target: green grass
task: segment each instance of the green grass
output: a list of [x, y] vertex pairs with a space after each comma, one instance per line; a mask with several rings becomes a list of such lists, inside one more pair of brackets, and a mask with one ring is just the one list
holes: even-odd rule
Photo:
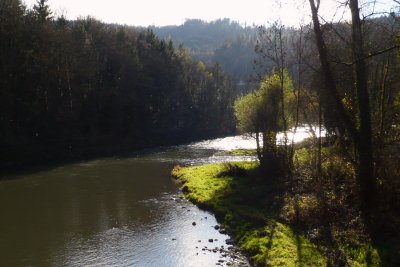
[[223, 154], [231, 156], [256, 156], [257, 154], [257, 150], [255, 149], [234, 149], [236, 150], [224, 151]]
[[257, 181], [256, 163], [248, 162], [234, 163], [241, 168], [245, 169], [248, 173], [245, 177], [225, 176], [219, 177], [221, 172], [227, 169], [226, 164], [214, 164], [184, 168], [176, 167], [171, 174], [183, 183], [185, 195], [188, 199], [202, 207], [213, 211], [223, 226], [228, 230], [242, 250], [250, 257], [254, 266], [325, 266], [325, 260], [320, 250], [302, 235], [297, 233], [288, 225], [276, 220], [285, 198], [283, 190], [277, 185], [273, 186]]
[[[310, 177], [311, 172], [306, 170], [301, 182], [303, 193], [295, 193], [288, 189], [288, 183], [279, 179], [265, 180], [259, 170], [256, 162], [239, 162], [187, 167], [175, 167], [171, 174], [182, 183], [185, 196], [200, 207], [211, 211], [216, 215], [217, 219], [228, 232], [245, 254], [249, 256], [254, 266], [327, 266], [328, 262], [332, 266], [337, 265], [336, 259], [326, 256], [340, 252], [349, 266], [398, 266], [398, 242], [371, 245], [371, 241], [363, 231], [363, 227], [355, 228], [348, 226], [348, 218], [338, 218], [331, 227], [331, 241], [327, 242], [322, 235], [308, 239], [306, 234], [310, 230], [316, 230], [320, 233], [324, 230], [322, 210], [315, 193], [314, 182]], [[353, 170], [351, 166], [332, 155], [325, 154], [332, 160], [323, 165], [322, 171], [331, 176], [332, 181], [340, 181]], [[310, 159], [310, 152], [305, 149], [299, 149], [296, 154], [297, 170], [307, 167], [313, 169]], [[335, 185], [324, 182], [326, 198], [334, 208], [342, 203], [340, 199], [336, 199], [330, 188]], [[346, 212], [355, 212], [350, 210], [343, 210], [342, 215], [347, 216]], [[341, 167], [339, 169], [332, 167], [333, 164]], [[350, 185], [342, 184], [346, 186], [351, 189]], [[356, 211], [353, 216], [358, 216]]]
[[303, 236], [297, 234], [287, 225], [277, 222], [271, 220], [266, 226], [258, 229], [249, 231], [240, 239], [239, 244], [242, 249], [252, 255], [252, 261], [254, 265], [259, 266], [325, 266], [326, 264], [325, 260], [321, 253], [314, 244], [309, 241]]

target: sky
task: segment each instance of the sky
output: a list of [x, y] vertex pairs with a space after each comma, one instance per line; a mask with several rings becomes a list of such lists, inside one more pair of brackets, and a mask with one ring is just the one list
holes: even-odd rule
[[[222, 18], [228, 18], [247, 26], [258, 25], [267, 25], [273, 21], [280, 20], [283, 24], [291, 26], [298, 25], [300, 21], [310, 22], [308, 0], [285, 0], [281, 1], [273, 0], [169, 0], [73, 0], [49, 0], [48, 2], [54, 14], [58, 16], [62, 14], [71, 20], [89, 15], [104, 22], [111, 23], [125, 24], [136, 26], [145, 26], [154, 25], [158, 26], [177, 25], [184, 23], [186, 19], [201, 19], [206, 21], [210, 21]], [[335, 0], [322, 0], [320, 11], [328, 21], [343, 18], [343, 12], [337, 10]], [[32, 7], [36, 0], [23, 0], [28, 7]], [[382, 5], [388, 4], [392, 0], [379, 0]], [[284, 3], [279, 7], [278, 2]], [[349, 14], [344, 14], [345, 19]]]

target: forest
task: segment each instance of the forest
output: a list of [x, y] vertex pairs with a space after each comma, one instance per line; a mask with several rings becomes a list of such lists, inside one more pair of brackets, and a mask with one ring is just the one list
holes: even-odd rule
[[174, 47], [172, 41], [165, 41], [156, 37], [152, 30], [105, 24], [90, 17], [69, 21], [62, 17], [54, 18], [46, 0], [40, 1], [31, 9], [27, 9], [20, 0], [2, 0], [0, 4], [0, 104], [0, 168], [13, 167], [23, 163], [42, 162], [57, 159], [74, 159], [123, 152], [132, 149], [175, 143], [229, 133], [234, 130], [234, 120], [232, 106], [235, 96], [235, 86], [223, 72], [219, 64], [205, 64], [191, 58], [184, 46]]

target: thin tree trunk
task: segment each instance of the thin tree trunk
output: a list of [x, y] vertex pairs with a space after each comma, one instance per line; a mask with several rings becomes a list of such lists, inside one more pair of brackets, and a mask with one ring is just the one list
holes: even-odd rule
[[388, 70], [389, 62], [385, 63], [387, 64], [384, 64], [383, 76], [381, 85], [380, 104], [380, 139], [383, 140], [385, 127], [386, 103], [386, 99], [385, 99], [387, 94], [386, 89], [386, 85], [388, 74]]
[[256, 139], [257, 151], [257, 155], [261, 165], [262, 162], [262, 156], [260, 144], [259, 131], [256, 131]]
[[358, 142], [358, 132], [353, 121], [351, 119], [347, 113], [344, 107], [339, 93], [337, 89], [332, 70], [329, 63], [326, 49], [326, 45], [324, 41], [318, 15], [318, 9], [313, 0], [309, 0], [310, 6], [311, 7], [313, 24], [316, 40], [317, 47], [321, 64], [322, 70], [324, 74], [325, 81], [325, 85], [328, 91], [329, 95], [333, 98], [336, 109], [343, 125], [348, 131], [354, 142]]
[[318, 128], [319, 126], [318, 147], [318, 152], [317, 169], [317, 179], [321, 180], [320, 179], [322, 172], [322, 141], [321, 137], [322, 119], [322, 113], [321, 100], [319, 97], [318, 119], [318, 124], [319, 122]]
[[73, 109], [73, 106], [72, 91], [70, 80], [70, 73], [68, 65], [68, 61], [67, 58], [65, 58], [66, 68], [67, 83], [68, 89], [69, 98], [70, 106], [70, 110], [72, 114], [73, 110], [72, 112]]
[[361, 188], [362, 200], [362, 207], [364, 212], [367, 217], [375, 210], [376, 196], [376, 189], [374, 177], [373, 164], [372, 130], [371, 127], [371, 112], [369, 94], [367, 86], [367, 81], [368, 81], [363, 43], [362, 28], [359, 11], [358, 0], [350, 0], [350, 8], [352, 16], [352, 41], [353, 59], [355, 70], [355, 84], [357, 96], [357, 100], [359, 111], [359, 121], [360, 125], [359, 132], [358, 150], [359, 156], [359, 170], [358, 177]]
[[374, 178], [373, 165], [373, 155], [370, 104], [367, 82], [368, 78], [366, 68], [365, 55], [362, 36], [362, 28], [359, 11], [358, 0], [350, 0], [350, 8], [352, 16], [352, 45], [354, 68], [355, 81], [354, 81], [357, 98], [358, 109], [359, 129], [357, 129], [356, 124], [351, 120], [342, 103], [334, 79], [329, 63], [325, 43], [323, 38], [318, 16], [318, 8], [315, 4], [314, 0], [309, 0], [311, 9], [315, 35], [322, 68], [325, 78], [325, 85], [330, 95], [334, 100], [336, 109], [346, 129], [352, 138], [355, 146], [358, 158], [358, 177], [360, 188], [362, 209], [367, 222], [372, 223], [371, 219], [371, 215], [374, 211], [376, 206], [376, 186]]
[[284, 63], [285, 65], [283, 49], [282, 31], [282, 27], [280, 24], [278, 33], [279, 41], [279, 57], [278, 61], [280, 66], [279, 67], [280, 84], [281, 94], [281, 108], [283, 125], [284, 141], [284, 159], [287, 166], [288, 166], [288, 154], [287, 139], [288, 141], [287, 134], [287, 122], [285, 112], [285, 105], [284, 78]]
[[298, 63], [297, 73], [298, 77], [297, 84], [297, 95], [295, 92], [296, 102], [296, 107], [295, 124], [293, 132], [293, 136], [292, 138], [290, 155], [291, 165], [293, 165], [294, 149], [294, 141], [297, 130], [299, 124], [300, 108], [300, 99], [301, 95], [302, 79], [302, 74], [301, 69], [303, 52], [302, 47], [303, 25], [300, 28], [300, 34], [297, 53], [298, 51], [298, 58], [297, 65]]

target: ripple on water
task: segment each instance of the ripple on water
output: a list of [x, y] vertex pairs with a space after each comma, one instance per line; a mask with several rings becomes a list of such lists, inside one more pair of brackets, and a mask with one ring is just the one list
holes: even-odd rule
[[[66, 242], [67, 246], [63, 249], [62, 254], [55, 257], [54, 266], [161, 266], [166, 267], [193, 266], [197, 267], [214, 266], [219, 262], [223, 267], [226, 262], [233, 260], [227, 251], [228, 245], [224, 242], [230, 237], [220, 233], [213, 227], [218, 224], [213, 215], [199, 209], [191, 203], [175, 194], [167, 194], [163, 193], [159, 199], [153, 198], [140, 202], [159, 217], [152, 222], [143, 223], [139, 220], [123, 227], [113, 227], [100, 232], [91, 238], [77, 237]], [[237, 252], [236, 257], [242, 257]], [[210, 238], [214, 242], [208, 242]]]

